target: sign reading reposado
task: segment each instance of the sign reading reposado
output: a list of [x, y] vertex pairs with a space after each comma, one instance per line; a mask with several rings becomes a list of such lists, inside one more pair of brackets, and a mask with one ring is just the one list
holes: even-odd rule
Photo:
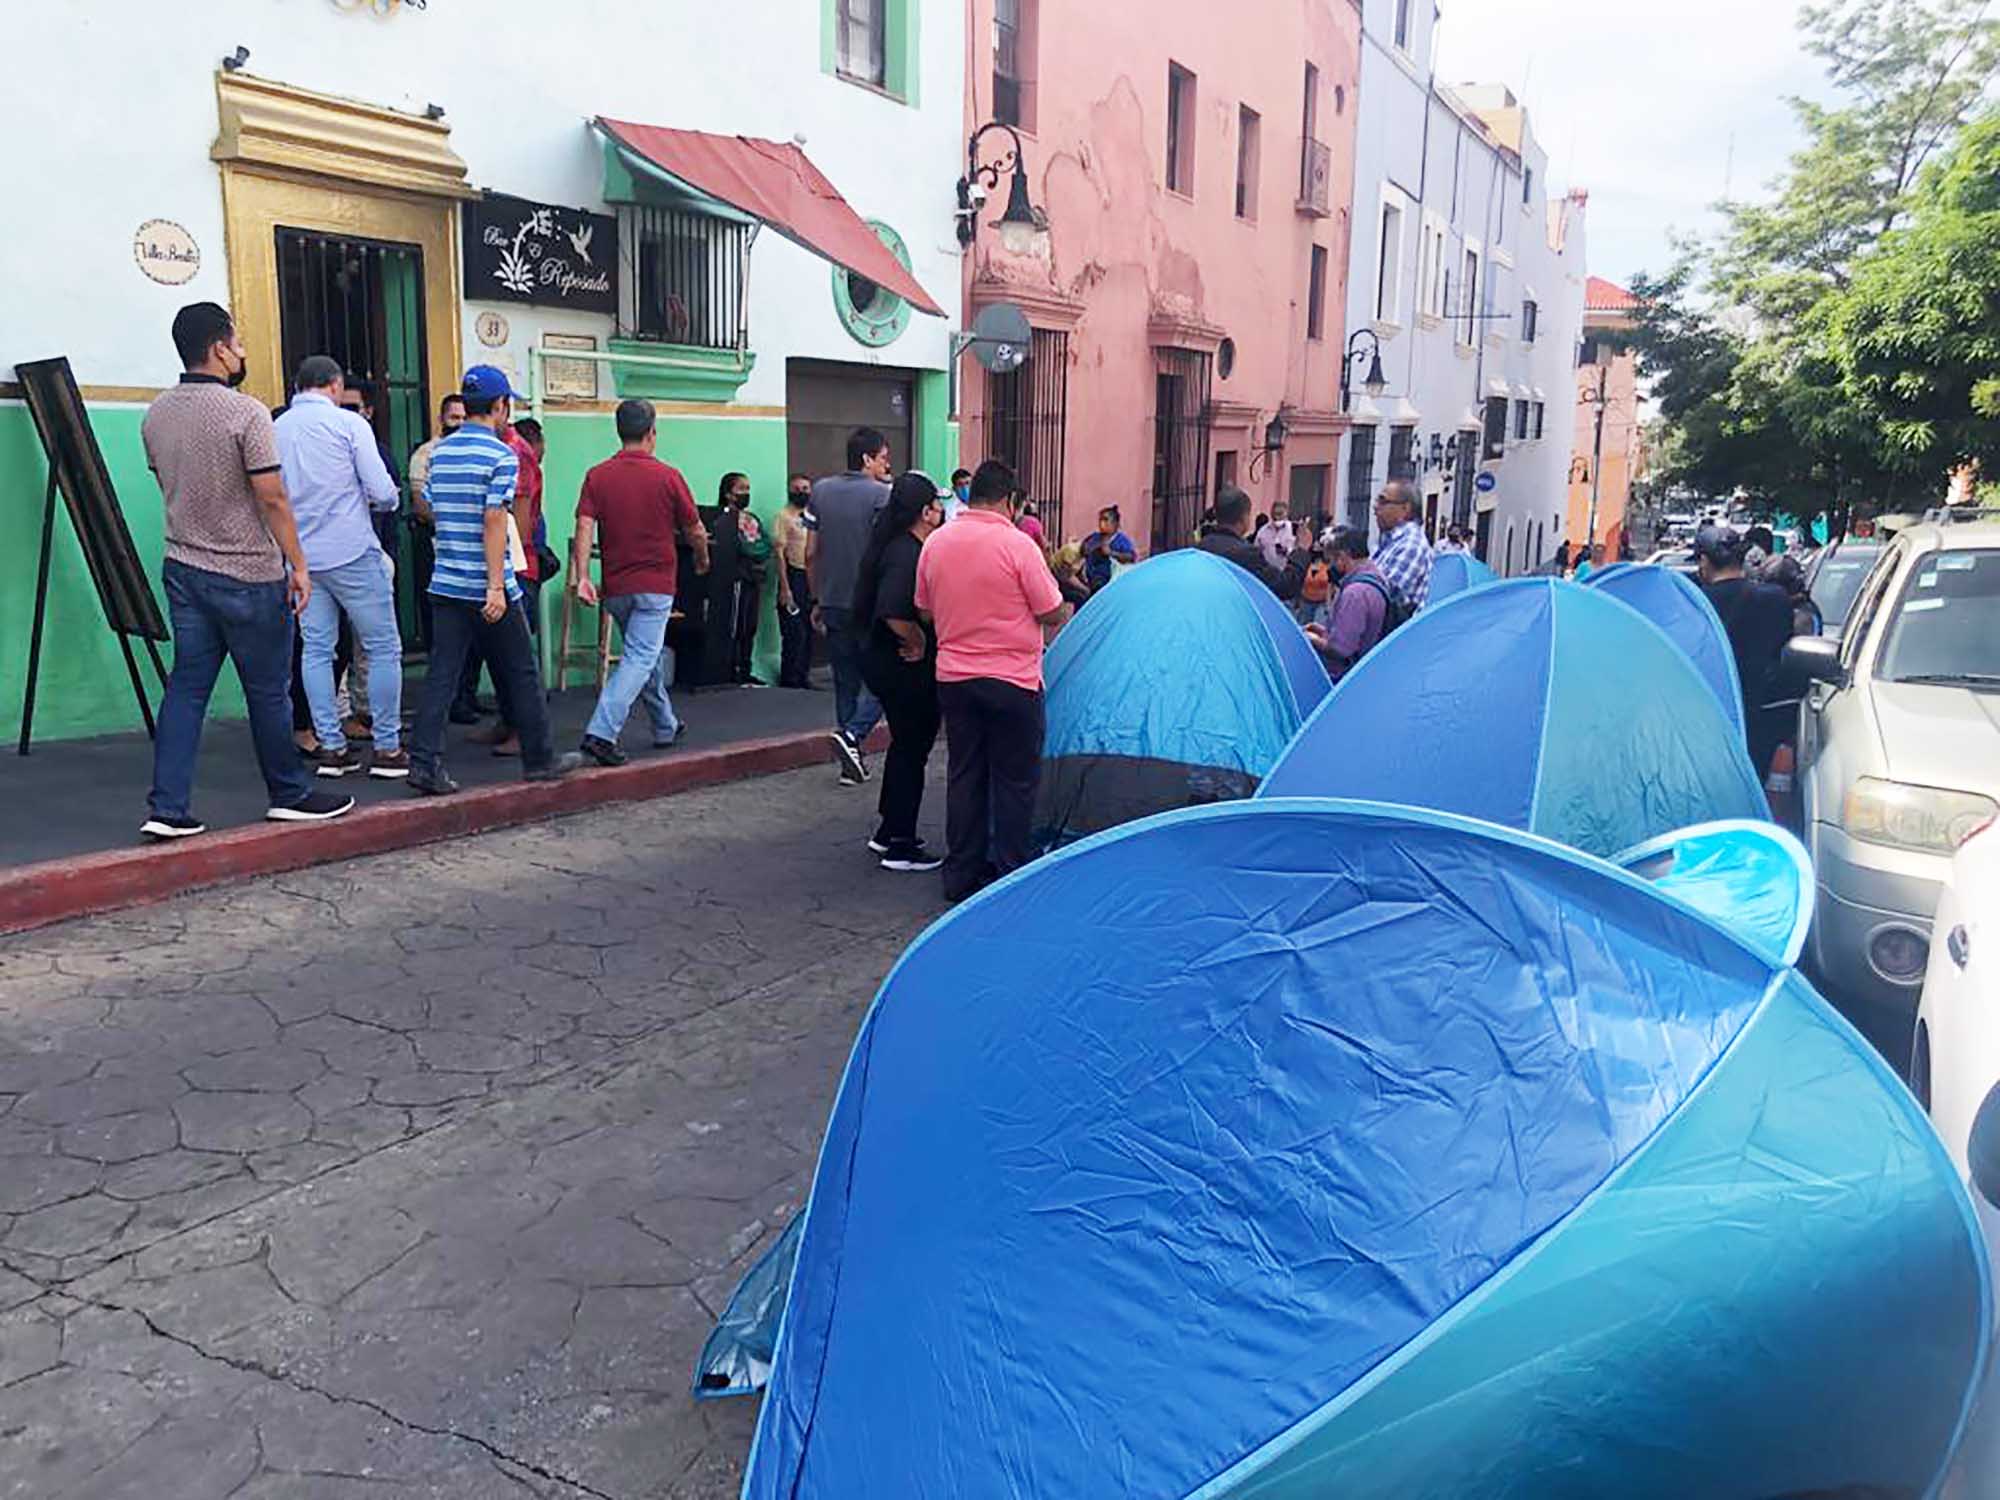
[[491, 193], [462, 205], [462, 243], [466, 299], [514, 301], [611, 314], [616, 313], [617, 222], [608, 216]]

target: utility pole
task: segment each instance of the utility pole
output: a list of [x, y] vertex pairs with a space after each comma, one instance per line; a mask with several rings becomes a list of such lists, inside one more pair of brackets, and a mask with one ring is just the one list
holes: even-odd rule
[[1585, 560], [1594, 556], [1595, 538], [1599, 512], [1605, 415], [1609, 365], [1602, 357], [1605, 351], [1600, 348], [1599, 374], [1595, 396], [1596, 411], [1593, 456], [1591, 470], [1591, 496], [1588, 514]]

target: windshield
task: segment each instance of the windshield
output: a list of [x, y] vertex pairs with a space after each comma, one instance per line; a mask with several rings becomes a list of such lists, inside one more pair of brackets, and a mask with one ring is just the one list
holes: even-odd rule
[[2000, 688], [2000, 549], [1942, 551], [1924, 557], [1912, 572], [1890, 624], [1875, 671], [1877, 679], [1908, 682], [1941, 682]]
[[1809, 593], [1827, 628], [1838, 628], [1844, 624], [1862, 584], [1880, 554], [1880, 545], [1848, 546], [1839, 548], [1819, 566]]

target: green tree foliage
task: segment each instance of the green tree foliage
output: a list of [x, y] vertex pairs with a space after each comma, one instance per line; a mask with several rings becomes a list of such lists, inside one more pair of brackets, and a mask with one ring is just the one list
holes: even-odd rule
[[2000, 109], [1967, 127], [1946, 159], [1919, 188], [1908, 227], [1892, 231], [1857, 267], [1851, 286], [1816, 314], [1839, 364], [1844, 393], [1879, 436], [1884, 460], [1900, 472], [1931, 476], [1970, 462], [1989, 474], [2000, 472]]
[[[1830, 104], [1792, 101], [1805, 141], [1763, 202], [1721, 204], [1725, 227], [1716, 242], [1684, 248], [1666, 276], [1634, 282], [1642, 306], [1634, 341], [1666, 423], [1659, 477], [1715, 494], [1743, 487], [1802, 516], [1842, 507], [1850, 499], [1902, 504], [1938, 494], [1943, 470], [1966, 457], [1983, 455], [2000, 402], [2000, 365], [1993, 358], [1996, 249], [1986, 251], [1987, 280], [1954, 291], [1938, 283], [1978, 272], [1978, 234], [1991, 243], [2000, 224], [1934, 203], [1947, 181], [1969, 184], [1983, 168], [1954, 150], [2000, 67], [2000, 20], [1988, 18], [1994, 0], [1813, 0], [1799, 13], [1803, 43], [1823, 61], [1838, 98]], [[1925, 175], [1944, 151], [1952, 165]], [[1986, 160], [1987, 186], [2000, 161]]]

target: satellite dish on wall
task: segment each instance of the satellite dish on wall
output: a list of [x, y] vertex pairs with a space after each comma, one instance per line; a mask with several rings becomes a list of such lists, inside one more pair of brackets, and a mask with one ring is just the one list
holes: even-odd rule
[[988, 371], [997, 374], [1011, 373], [1025, 363], [1030, 351], [1032, 332], [1027, 316], [1018, 305], [1003, 302], [986, 305], [977, 316], [967, 342], [978, 362]]

